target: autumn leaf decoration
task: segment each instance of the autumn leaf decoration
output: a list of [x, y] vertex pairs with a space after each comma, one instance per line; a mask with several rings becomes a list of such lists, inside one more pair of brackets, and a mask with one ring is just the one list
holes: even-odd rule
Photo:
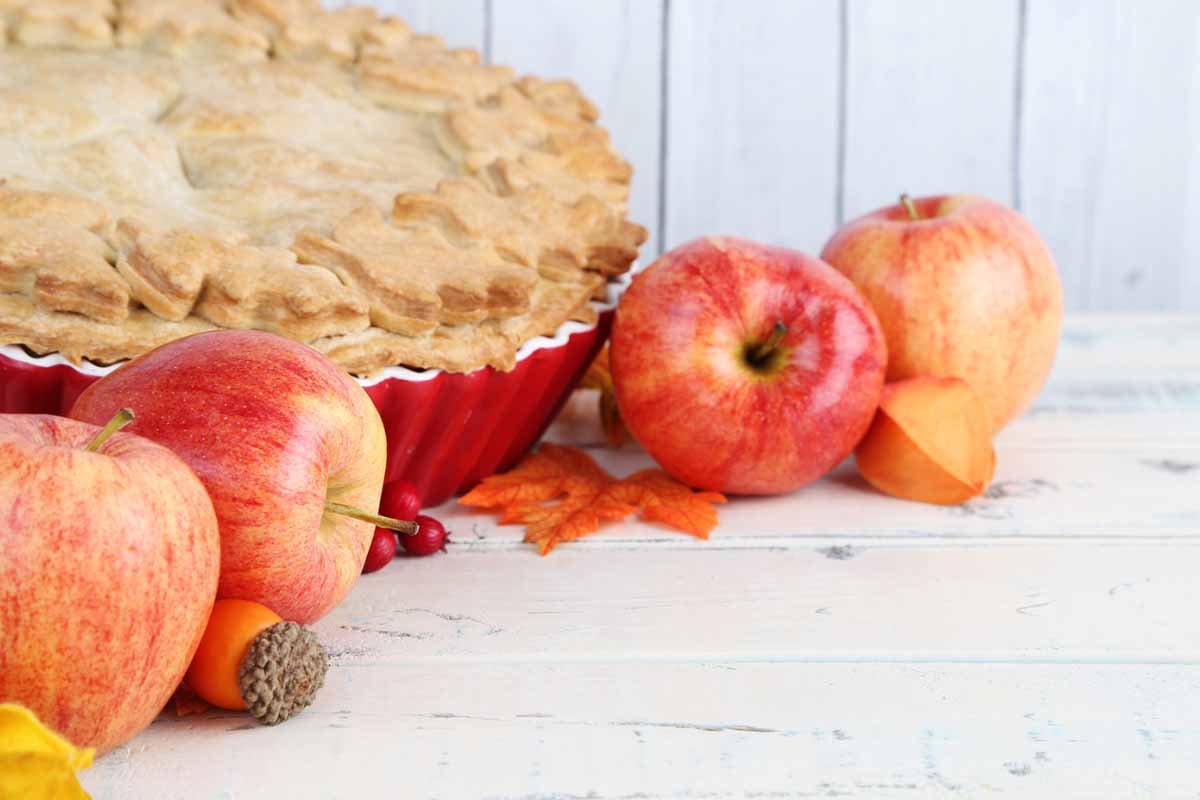
[[32, 710], [18, 704], [0, 702], [0, 798], [20, 798], [34, 800], [38, 798], [60, 798], [64, 800], [87, 800], [89, 796], [74, 773], [92, 766], [95, 748], [78, 748], [41, 722]]
[[489, 477], [460, 499], [460, 503], [473, 507], [502, 510], [500, 524], [523, 524], [527, 527], [524, 541], [537, 544], [542, 555], [549, 553], [555, 546], [596, 532], [604, 521], [621, 520], [637, 511], [644, 520], [658, 522], [705, 540], [718, 521], [714, 504], [725, 503], [724, 495], [711, 492], [696, 492], [674, 480], [662, 470], [646, 469], [619, 480], [609, 475], [587, 454], [575, 448], [545, 444], [509, 472]]
[[202, 713], [208, 710], [212, 707], [185, 684], [181, 683], [177, 688], [172, 698], [176, 717], [181, 718]]

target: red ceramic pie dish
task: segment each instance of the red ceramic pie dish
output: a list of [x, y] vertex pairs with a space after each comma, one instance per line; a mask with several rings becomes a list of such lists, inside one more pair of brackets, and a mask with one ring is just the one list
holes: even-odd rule
[[[551, 336], [532, 339], [519, 349], [516, 367], [507, 373], [487, 367], [468, 373], [451, 373], [438, 370], [417, 371], [395, 366], [359, 381], [378, 408], [387, 433], [389, 453], [385, 481], [410, 480], [417, 486], [424, 506], [434, 506], [489, 475], [512, 467], [536, 442], [549, 425], [608, 336], [616, 303], [630, 280], [628, 276], [610, 284], [605, 302], [596, 304], [600, 319], [593, 325], [567, 321]], [[33, 413], [66, 414], [84, 388], [120, 366], [72, 365], [59, 355], [34, 356], [20, 346], [0, 346], [0, 413]]]

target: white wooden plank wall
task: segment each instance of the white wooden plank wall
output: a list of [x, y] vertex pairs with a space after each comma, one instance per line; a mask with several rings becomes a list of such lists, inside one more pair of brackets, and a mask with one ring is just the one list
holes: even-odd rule
[[1200, 310], [1200, 3], [1190, 0], [931, 0], [907, 4], [884, 0], [375, 0], [377, 6], [519, 70], [575, 78], [597, 102], [617, 143], [636, 168], [632, 216], [651, 228], [650, 256], [702, 233], [733, 233], [816, 252], [839, 221], [893, 201], [898, 192], [973, 191], [1016, 205], [1034, 221], [1057, 255], [1071, 309]]
[[[1031, 0], [1029, 7], [1026, 46], [1026, 97], [1021, 171], [1023, 207], [1043, 228], [1059, 260], [1074, 267], [1066, 275], [1067, 298], [1073, 307], [1145, 309], [1180, 307], [1200, 309], [1200, 120], [1199, 48], [1200, 5], [1193, 0], [1160, 0], [1132, 3], [1116, 0]], [[1190, 292], [1184, 293], [1186, 275], [1190, 275]]]
[[894, 201], [901, 190], [916, 195], [960, 191], [980, 193], [1009, 204], [1013, 203], [1014, 85], [1018, 49], [1019, 5], [1011, 1], [924, 0], [915, 3], [886, 0], [852, 0], [847, 16], [845, 161], [842, 215], [850, 219]]
[[669, 8], [668, 62], [663, 238], [669, 247], [703, 234], [733, 234], [815, 251], [834, 229], [837, 217], [839, 98], [837, 75], [839, 53], [837, 4], [821, 0], [799, 0], [778, 4], [729, 2], [725, 0], [674, 1]]

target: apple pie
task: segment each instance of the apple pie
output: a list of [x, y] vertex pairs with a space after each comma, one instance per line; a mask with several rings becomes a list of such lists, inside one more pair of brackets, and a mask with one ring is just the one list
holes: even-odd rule
[[625, 218], [631, 168], [614, 150], [593, 106], [571, 82], [517, 76], [507, 67], [483, 64], [474, 51], [447, 48], [437, 37], [415, 34], [401, 21], [360, 6], [328, 10], [311, 0], [0, 0], [0, 345], [17, 344], [36, 354], [56, 353], [73, 362], [115, 363], [184, 335], [215, 328], [261, 329], [307, 343], [355, 374], [368, 375], [392, 365], [466, 372], [485, 366], [510, 370], [523, 342], [596, 314], [590, 301], [630, 267], [647, 232]]

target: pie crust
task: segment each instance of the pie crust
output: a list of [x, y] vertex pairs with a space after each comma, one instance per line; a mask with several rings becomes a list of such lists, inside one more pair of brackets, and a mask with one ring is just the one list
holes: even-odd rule
[[628, 271], [647, 232], [625, 218], [631, 170], [596, 123], [597, 111], [571, 82], [516, 76], [506, 67], [483, 65], [475, 51], [447, 49], [437, 37], [416, 35], [401, 21], [358, 6], [325, 11], [313, 0], [0, 0], [0, 343], [104, 364], [124, 360], [180, 336], [215, 328], [257, 328], [309, 343], [355, 374], [368, 375], [392, 365], [466, 372], [485, 366], [511, 370], [520, 345], [571, 320], [591, 321], [606, 282]]

